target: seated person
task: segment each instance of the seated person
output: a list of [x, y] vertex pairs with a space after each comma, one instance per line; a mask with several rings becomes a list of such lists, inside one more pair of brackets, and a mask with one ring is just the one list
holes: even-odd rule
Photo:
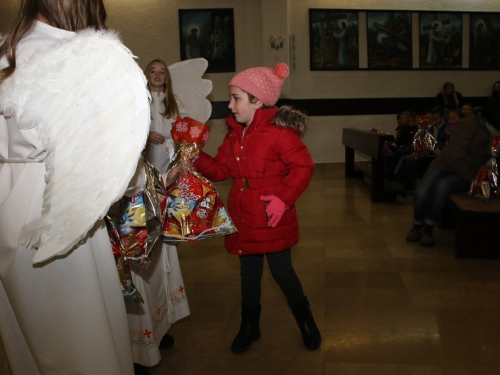
[[452, 133], [456, 128], [457, 126], [465, 116], [462, 111], [461, 109], [454, 109], [449, 112], [447, 125], [445, 129], [446, 138], [447, 138], [446, 144], [448, 144], [450, 138]]
[[472, 114], [473, 110], [473, 107], [471, 103], [464, 103], [462, 107], [462, 114], [463, 112], [464, 116], [468, 116], [468, 115]]
[[436, 150], [434, 151], [434, 155], [437, 155], [443, 148], [446, 143], [447, 139], [446, 134], [447, 120], [445, 114], [445, 109], [442, 107], [436, 107], [432, 109], [432, 124], [429, 130], [431, 134], [436, 140], [437, 144], [436, 145]]
[[420, 242], [422, 246], [430, 247], [434, 245], [433, 230], [439, 219], [449, 194], [467, 191], [481, 166], [488, 161], [491, 156], [491, 141], [494, 136], [500, 135], [500, 95], [489, 100], [482, 113], [478, 113], [473, 116], [467, 116], [454, 131], [449, 143], [446, 147], [434, 160], [416, 187], [414, 197], [414, 209], [413, 226], [405, 239], [409, 242]]
[[450, 110], [454, 109], [461, 108], [463, 103], [463, 98], [461, 93], [456, 91], [453, 82], [444, 82], [443, 88], [441, 92], [437, 94], [436, 99], [436, 105]]
[[393, 156], [386, 161], [386, 178], [392, 180], [394, 176], [394, 171], [402, 156], [410, 154], [412, 150], [413, 137], [419, 129], [415, 120], [415, 116], [409, 111], [405, 111], [398, 114], [397, 119], [397, 123], [395, 143], [390, 147], [393, 152]]

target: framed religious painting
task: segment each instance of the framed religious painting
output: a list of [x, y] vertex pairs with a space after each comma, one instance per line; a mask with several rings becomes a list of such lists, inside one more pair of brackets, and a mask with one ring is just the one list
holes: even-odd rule
[[367, 45], [368, 69], [406, 69], [408, 70], [413, 68], [412, 51], [412, 13], [400, 11], [366, 11], [367, 27]]
[[235, 72], [235, 66], [234, 17], [232, 8], [217, 8], [213, 9], [179, 9], [179, 22], [180, 50], [181, 60], [204, 57], [208, 62], [206, 73]]
[[358, 11], [326, 9], [309, 9], [310, 62], [310, 70], [347, 70], [359, 68], [359, 34]]
[[469, 69], [487, 69], [496, 70], [500, 69], [500, 13], [470, 13], [470, 32], [469, 65]]
[[462, 29], [463, 25], [463, 17], [462, 13], [428, 12], [419, 12], [419, 69], [462, 69], [463, 37]]

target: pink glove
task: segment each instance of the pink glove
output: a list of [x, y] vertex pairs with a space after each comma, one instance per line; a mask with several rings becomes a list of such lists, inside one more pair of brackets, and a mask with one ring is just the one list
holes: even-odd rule
[[268, 202], [266, 207], [266, 211], [269, 219], [268, 225], [275, 228], [288, 208], [284, 202], [281, 199], [274, 195], [270, 195], [268, 196], [260, 196], [261, 201], [265, 201]]

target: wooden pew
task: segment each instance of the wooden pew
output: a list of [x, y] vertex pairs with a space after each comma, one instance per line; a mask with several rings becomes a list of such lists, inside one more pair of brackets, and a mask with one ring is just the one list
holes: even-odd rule
[[[343, 128], [342, 143], [345, 147], [345, 178], [356, 178], [365, 175], [371, 179], [371, 201], [374, 202], [389, 200], [395, 198], [395, 193], [388, 191], [384, 188], [385, 183], [384, 172], [384, 159], [382, 159], [382, 149], [385, 142], [394, 142], [394, 136], [389, 134], [379, 133], [352, 128]], [[370, 162], [355, 162], [355, 150], [371, 158]]]
[[455, 256], [458, 258], [471, 258], [500, 259], [500, 237], [498, 233], [500, 226], [500, 199], [495, 199], [490, 202], [483, 201], [471, 198], [465, 193], [458, 193], [449, 195], [446, 207], [446, 211], [454, 217], [455, 231]]

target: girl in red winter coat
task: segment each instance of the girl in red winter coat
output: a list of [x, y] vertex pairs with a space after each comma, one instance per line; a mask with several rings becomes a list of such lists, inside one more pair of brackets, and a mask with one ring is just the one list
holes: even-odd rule
[[235, 234], [226, 236], [225, 243], [228, 252], [239, 256], [241, 269], [242, 317], [240, 329], [231, 346], [233, 352], [240, 353], [249, 350], [253, 342], [261, 337], [259, 323], [261, 308], [260, 301], [264, 254], [267, 259], [272, 275], [286, 296], [301, 332], [305, 347], [311, 350], [317, 349], [321, 342], [321, 337], [301, 285], [291, 263], [291, 249], [299, 240], [298, 224], [295, 203], [308, 186], [314, 169], [312, 158], [300, 138], [305, 130], [307, 119], [304, 114], [286, 106], [278, 108], [274, 106], [278, 99], [284, 80], [289, 74], [288, 65], [280, 63], [273, 69], [263, 67], [251, 68], [237, 74], [228, 85], [230, 100], [229, 107], [234, 115], [226, 119], [229, 129], [214, 159], [203, 151], [194, 164], [198, 171], [212, 181], [221, 181], [232, 177], [234, 182], [229, 195], [228, 211], [238, 230]]

